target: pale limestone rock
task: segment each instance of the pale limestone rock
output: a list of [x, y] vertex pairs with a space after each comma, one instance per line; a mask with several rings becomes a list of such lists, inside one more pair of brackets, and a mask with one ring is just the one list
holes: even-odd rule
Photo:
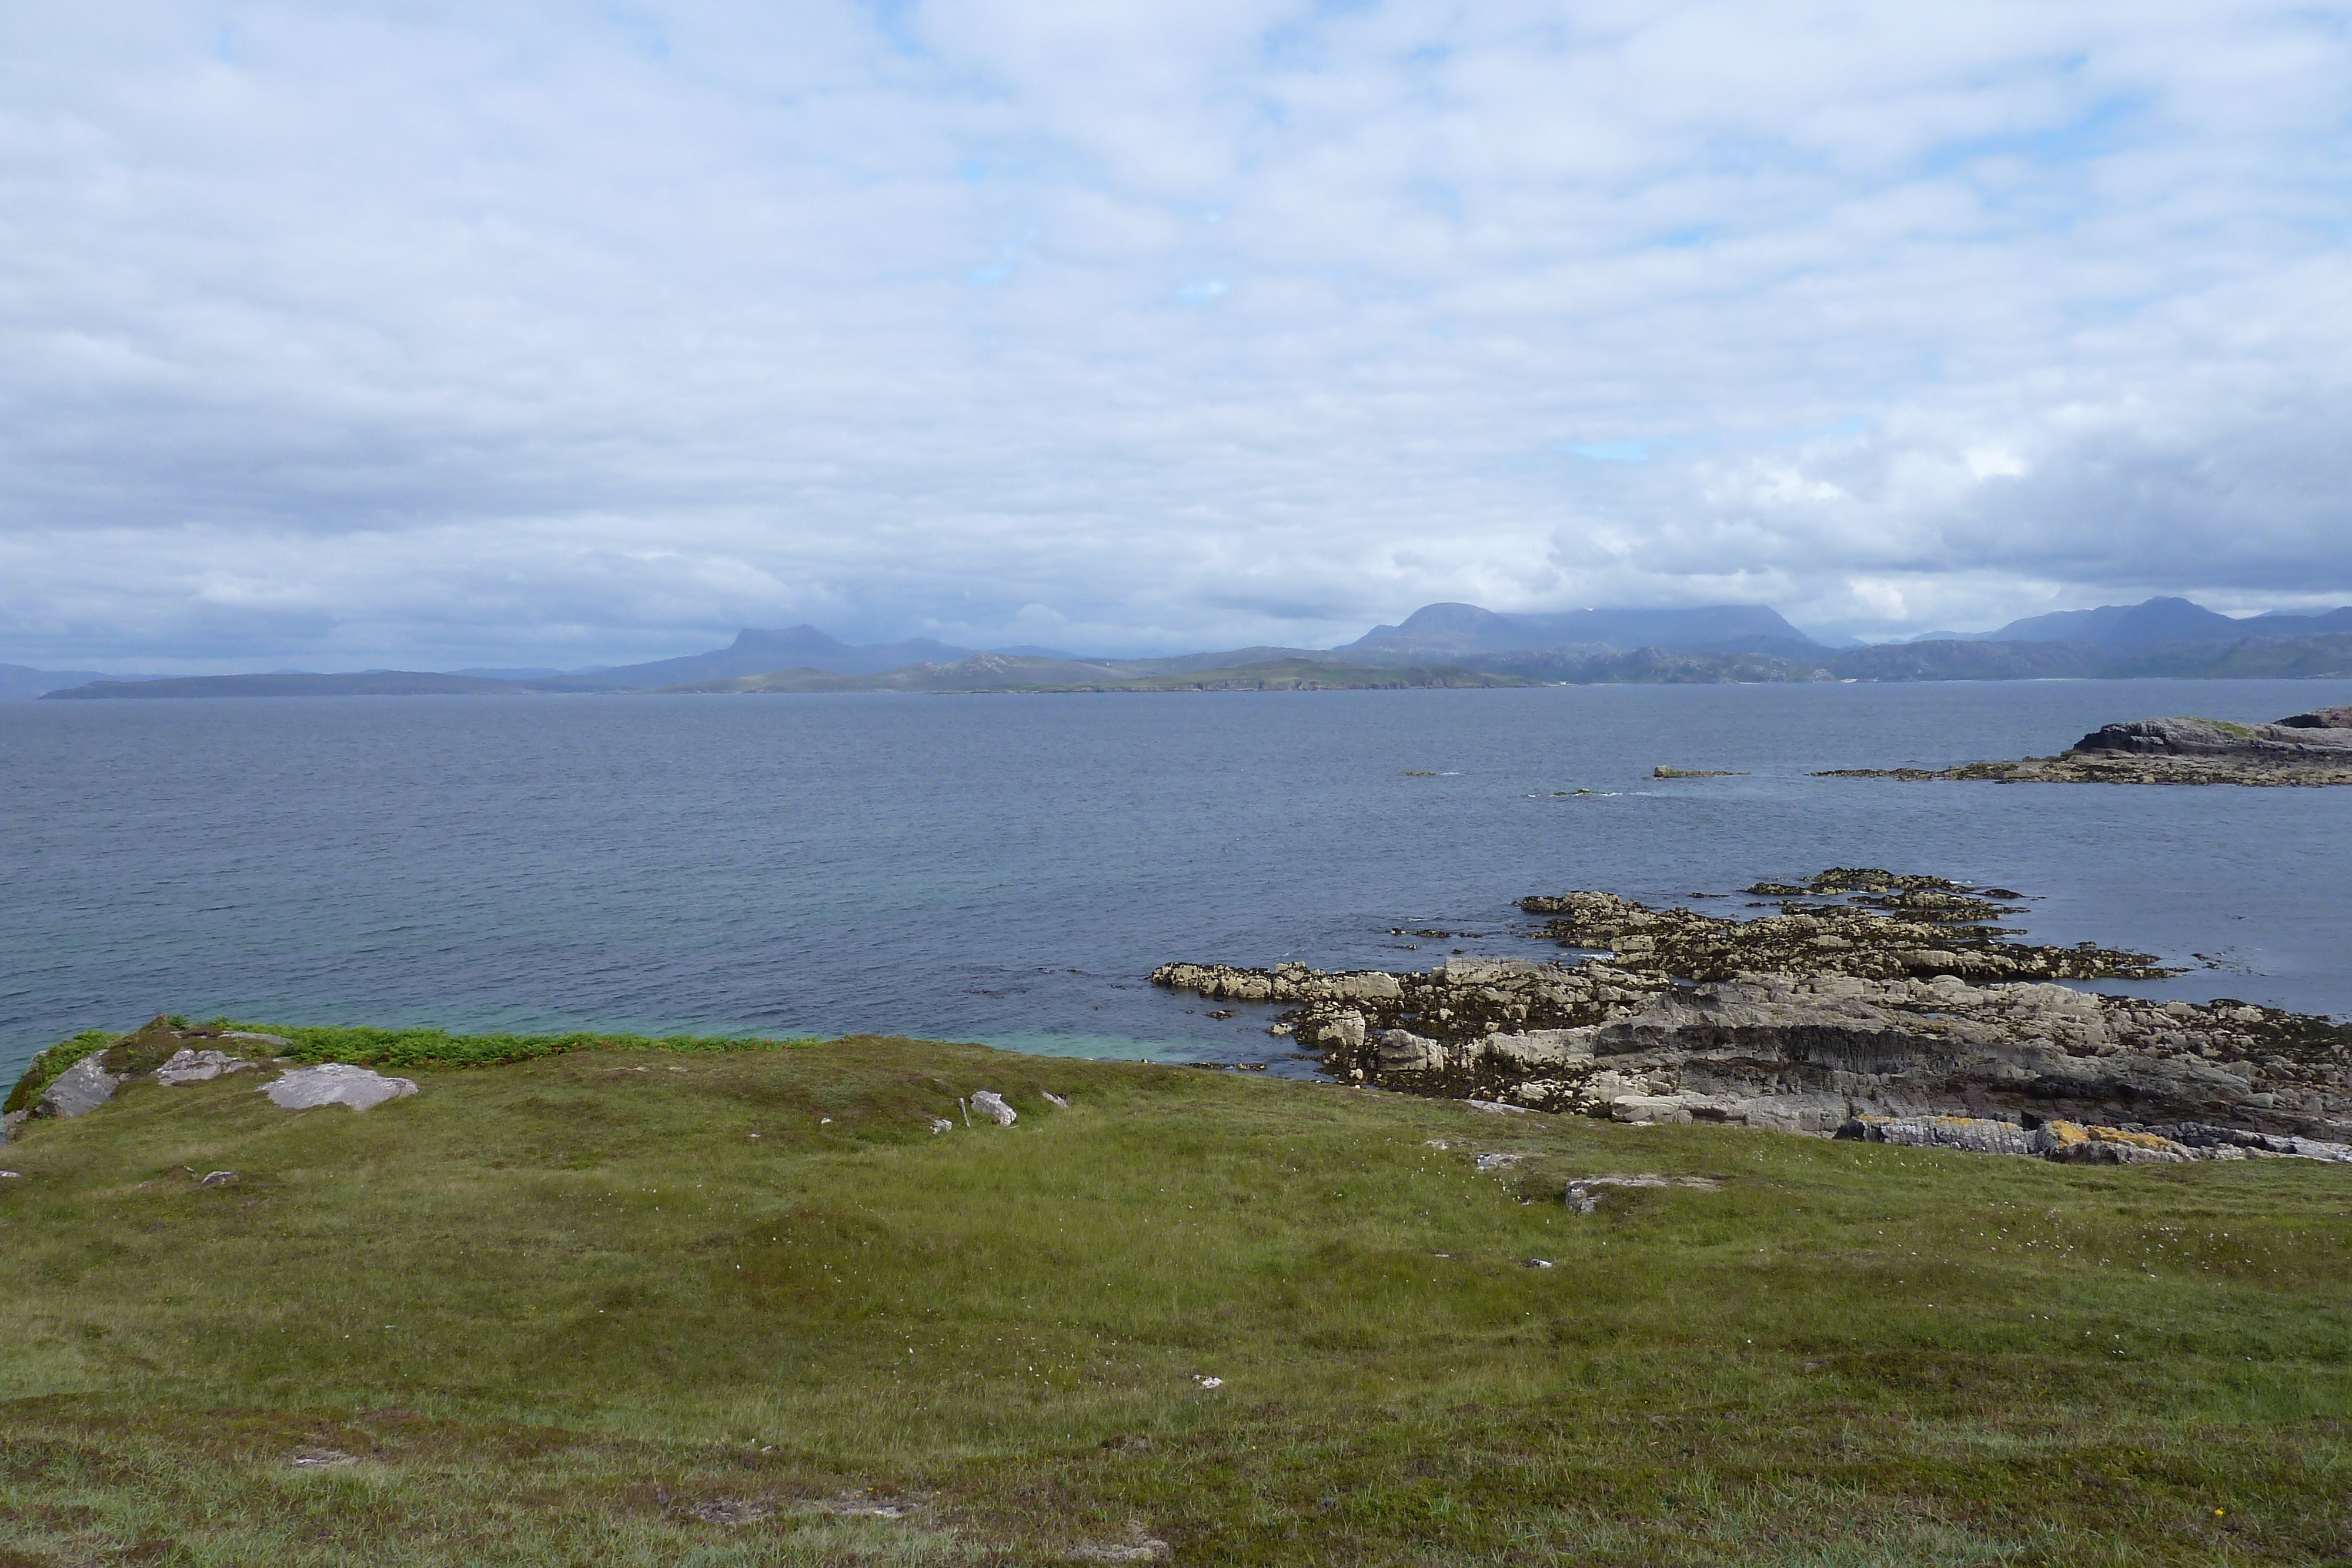
[[173, 1087], [212, 1080], [227, 1072], [252, 1070], [256, 1064], [215, 1050], [182, 1049], [155, 1071], [154, 1076], [158, 1084]]
[[1360, 1012], [1350, 1009], [1339, 1013], [1325, 1021], [1318, 1030], [1318, 1042], [1325, 1046], [1351, 1051], [1361, 1048], [1366, 1040], [1366, 1020]]
[[1915, 1147], [1958, 1149], [1974, 1152], [2029, 1155], [2038, 1152], [2035, 1134], [2016, 1124], [1996, 1120], [1955, 1116], [1893, 1117], [1864, 1116], [1856, 1121], [1862, 1140]]
[[106, 1072], [100, 1053], [94, 1052], [75, 1062], [45, 1087], [33, 1110], [36, 1116], [68, 1119], [81, 1115], [110, 1101], [126, 1075]]
[[418, 1092], [418, 1087], [412, 1080], [383, 1076], [367, 1068], [333, 1062], [290, 1071], [258, 1091], [281, 1108], [301, 1110], [333, 1104], [347, 1104], [356, 1111]]
[[1446, 1065], [1447, 1052], [1442, 1042], [1400, 1029], [1391, 1029], [1371, 1037], [1377, 1048], [1379, 1063], [1382, 1071], [1391, 1072], [1441, 1070]]
[[1484, 1056], [1515, 1068], [1555, 1067], [1577, 1061], [1591, 1061], [1593, 1052], [1588, 1030], [1547, 1030], [1508, 1034], [1498, 1033], [1486, 1036], [1478, 1046]]

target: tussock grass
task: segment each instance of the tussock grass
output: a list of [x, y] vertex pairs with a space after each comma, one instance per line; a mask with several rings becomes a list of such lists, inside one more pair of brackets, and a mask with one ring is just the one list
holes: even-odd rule
[[[1308, 1084], [874, 1038], [781, 1049], [563, 1048], [464, 1070], [415, 1038], [282, 1030], [308, 1056], [397, 1064], [425, 1092], [371, 1111], [277, 1112], [243, 1075], [177, 1091], [135, 1086], [114, 1106], [9, 1145], [0, 1192], [0, 1565], [152, 1562], [198, 1564], [1030, 1563], [1150, 1535], [1183, 1562], [1226, 1563], [2186, 1563], [2326, 1562], [2352, 1534], [2352, 1170], [2291, 1161], [2099, 1170], [1705, 1127], [1619, 1127]], [[1647, 1172], [1712, 1176], [1722, 1189], [1615, 1188], [1581, 1218], [1559, 1201], [1569, 1176]], [[956, 1099], [983, 1086], [1009, 1095], [1020, 1124], [964, 1129]], [[919, 1501], [903, 1519], [847, 1518], [813, 1506], [866, 1494]], [[692, 1510], [725, 1499], [774, 1510], [749, 1523], [706, 1524]], [[358, 1457], [314, 1473], [289, 1461], [306, 1445]], [[1517, 1166], [1480, 1174], [1474, 1154], [1521, 1152]]]

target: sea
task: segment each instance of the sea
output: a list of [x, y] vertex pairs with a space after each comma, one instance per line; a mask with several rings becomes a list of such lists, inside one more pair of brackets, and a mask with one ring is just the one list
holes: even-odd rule
[[[161, 1012], [283, 1023], [779, 1036], [878, 1031], [1075, 1056], [1241, 1063], [1291, 1076], [1313, 1071], [1259, 1007], [1217, 1005], [1150, 987], [1150, 971], [1169, 960], [1402, 969], [1437, 966], [1453, 953], [1551, 955], [1514, 900], [1582, 888], [1745, 914], [1750, 883], [1870, 865], [2017, 890], [2032, 939], [2137, 948], [2185, 969], [2176, 979], [2095, 988], [2352, 1014], [2352, 789], [2126, 787], [1824, 779], [1815, 771], [2052, 754], [2105, 721], [2187, 713], [2254, 723], [2352, 699], [2352, 683], [2147, 680], [1245, 694], [470, 697], [56, 701], [0, 706], [0, 1082], [44, 1045], [85, 1028], [126, 1029]], [[1738, 772], [1736, 777], [1656, 780], [1656, 765]]]

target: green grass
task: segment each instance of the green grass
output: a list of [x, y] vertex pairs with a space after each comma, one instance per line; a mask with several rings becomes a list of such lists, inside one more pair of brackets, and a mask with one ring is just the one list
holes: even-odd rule
[[[2102, 1170], [1701, 1127], [1622, 1127], [1228, 1073], [1049, 1059], [889, 1039], [740, 1050], [572, 1048], [459, 1070], [421, 1037], [281, 1030], [312, 1053], [397, 1062], [424, 1092], [370, 1111], [277, 1112], [246, 1074], [178, 1091], [134, 1085], [119, 1103], [6, 1145], [0, 1190], [0, 1564], [688, 1564], [1032, 1563], [1150, 1535], [1197, 1564], [2185, 1564], [2344, 1562], [2352, 1522], [2352, 1170], [2289, 1160]], [[1648, 1171], [1714, 1176], [1722, 1189], [1621, 1189], [1582, 1218], [1559, 1201], [1568, 1176]], [[961, 1127], [955, 1098], [985, 1086], [1012, 1098], [1019, 1125]], [[866, 1493], [918, 1500], [906, 1519], [840, 1518], [810, 1505]], [[710, 1525], [691, 1510], [722, 1498], [773, 1506], [761, 1521]], [[361, 1457], [324, 1472], [289, 1463], [305, 1445]], [[1486, 1150], [1525, 1153], [1517, 1168], [1475, 1173]]]

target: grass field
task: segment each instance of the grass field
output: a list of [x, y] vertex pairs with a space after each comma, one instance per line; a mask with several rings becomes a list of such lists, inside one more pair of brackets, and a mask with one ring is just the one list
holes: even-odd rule
[[[278, 1112], [244, 1075], [181, 1090], [133, 1086], [118, 1103], [0, 1148], [0, 1565], [1042, 1563], [1165, 1541], [1183, 1563], [2196, 1564], [2352, 1561], [2352, 1169], [2289, 1160], [2102, 1170], [1705, 1127], [1620, 1127], [1235, 1074], [1030, 1057], [898, 1039], [730, 1050], [592, 1049], [467, 1069], [406, 1067], [424, 1092], [370, 1111]], [[1570, 1176], [1634, 1172], [1712, 1177], [1720, 1186], [1611, 1189], [1588, 1217], [1560, 1201]], [[983, 1086], [1009, 1095], [1019, 1124], [962, 1126], [956, 1098]], [[1482, 1174], [1475, 1154], [1527, 1156]]]

